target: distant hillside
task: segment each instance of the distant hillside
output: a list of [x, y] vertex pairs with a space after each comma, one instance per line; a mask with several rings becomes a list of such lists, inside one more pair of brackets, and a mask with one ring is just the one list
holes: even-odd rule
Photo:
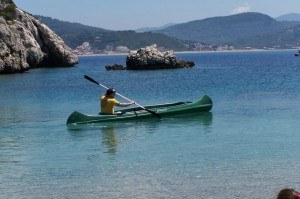
[[266, 48], [285, 49], [294, 48], [300, 46], [300, 25], [296, 25], [296, 26], [284, 28], [284, 29], [275, 34], [266, 34], [258, 36], [249, 37], [240, 39], [238, 39], [235, 43], [238, 48], [247, 46], [259, 48], [263, 48], [268, 47]]
[[156, 44], [160, 47], [163, 47], [167, 49], [178, 50], [190, 50], [192, 46], [193, 42], [184, 41], [166, 36], [161, 34], [148, 32], [149, 33], [137, 33], [134, 31], [115, 31], [111, 32], [87, 32], [79, 34], [66, 35], [62, 35], [64, 41], [68, 44], [73, 48], [75, 48], [80, 45], [84, 42], [89, 42], [93, 49], [99, 49], [97, 50], [105, 49], [109, 49], [113, 50], [118, 46], [125, 46], [131, 49], [136, 49], [154, 44]]
[[131, 49], [135, 49], [147, 46], [147, 45], [156, 44], [160, 47], [163, 47], [167, 49], [178, 50], [191, 50], [192, 48], [193, 42], [188, 41], [184, 41], [161, 34], [157, 33], [137, 33], [133, 31], [113, 31], [100, 28], [92, 27], [84, 25], [78, 23], [74, 23], [66, 22], [51, 18], [50, 17], [36, 16], [38, 18], [59, 35], [65, 42], [69, 46], [74, 49], [79, 46], [84, 42], [89, 42], [91, 46], [95, 51], [100, 50], [108, 49], [113, 50], [118, 46], [125, 46]]
[[79, 34], [87, 32], [109, 32], [110, 30], [94, 27], [89, 26], [78, 23], [74, 23], [57, 20], [50, 17], [46, 17], [38, 15], [35, 15], [36, 19], [37, 18], [44, 23], [53, 30], [59, 35], [75, 34]]
[[160, 30], [156, 31], [155, 32], [178, 38], [179, 39], [192, 40], [201, 42], [218, 44], [235, 42], [235, 40], [249, 37], [260, 34], [270, 34], [275, 33], [283, 29], [285, 26], [281, 23], [266, 15], [258, 13], [244, 13], [240, 14], [222, 17], [216, 17], [193, 21], [187, 23], [179, 24]]
[[288, 14], [282, 15], [276, 18], [276, 20], [281, 21], [299, 21], [300, 23], [300, 14], [295, 13], [292, 13]]
[[164, 29], [170, 26], [177, 25], [174, 23], [169, 23], [162, 26], [156, 27], [148, 27], [140, 28], [134, 31], [139, 32], [150, 32], [152, 31]]
[[[163, 29], [149, 32], [139, 33], [132, 31], [114, 31], [82, 25], [83, 24], [65, 22], [47, 17], [38, 16], [41, 20], [59, 35], [65, 42], [69, 46], [74, 49], [79, 46], [84, 42], [89, 42], [93, 50], [97, 51], [104, 50], [114, 50], [119, 46], [125, 46], [131, 49], [137, 49], [154, 43], [161, 47], [174, 50], [193, 50], [195, 46], [200, 46], [203, 50], [202, 44], [206, 44], [205, 46], [212, 49], [216, 49], [218, 45], [228, 45], [237, 48], [243, 48], [247, 47], [256, 48], [290, 48], [300, 46], [300, 35], [299, 30], [300, 26], [300, 22], [294, 21], [278, 21], [266, 15], [259, 13], [244, 13], [235, 15], [220, 17], [216, 17], [193, 21], [186, 23], [173, 25]], [[200, 45], [195, 43], [202, 43]]]

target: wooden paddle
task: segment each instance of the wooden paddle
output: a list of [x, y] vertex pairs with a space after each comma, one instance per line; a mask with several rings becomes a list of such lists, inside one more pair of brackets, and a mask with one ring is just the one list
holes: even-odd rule
[[[160, 115], [157, 113], [151, 110], [147, 109], [146, 108], [142, 106], [137, 103], [134, 103], [138, 106], [144, 110], [145, 110], [150, 113], [154, 116], [160, 119], [161, 119], [161, 115]], [[103, 88], [107, 89], [109, 88], [99, 83], [90, 77], [86, 75], [84, 75], [84, 78], [98, 85], [99, 86], [103, 87]], [[118, 93], [115, 93], [119, 96], [126, 100], [131, 101], [133, 101], [129, 99], [122, 95]]]

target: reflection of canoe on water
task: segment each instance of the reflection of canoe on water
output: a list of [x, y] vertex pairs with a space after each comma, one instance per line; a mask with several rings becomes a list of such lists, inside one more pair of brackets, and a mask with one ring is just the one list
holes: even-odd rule
[[213, 114], [212, 112], [200, 112], [202, 113], [197, 113], [185, 114], [184, 117], [181, 115], [179, 115], [167, 118], [163, 121], [168, 122], [174, 122], [177, 124], [186, 124], [190, 125], [190, 124], [194, 125], [196, 124], [198, 125], [209, 126], [212, 124]]
[[294, 54], [295, 56], [299, 56], [299, 54]]
[[[95, 123], [109, 122], [128, 121], [133, 121], [141, 119], [156, 118], [152, 114], [139, 107], [135, 108], [132, 108], [120, 110], [121, 112], [120, 114], [108, 115], [103, 114], [95, 115], [88, 115], [80, 113], [76, 111], [72, 113], [69, 117], [67, 121], [67, 125]], [[174, 116], [178, 117], [183, 114], [193, 114], [210, 111], [213, 105], [212, 101], [210, 97], [205, 95], [198, 100], [194, 102], [182, 102], [162, 104], [157, 105], [145, 106], [144, 108], [151, 110], [163, 117], [170, 117]]]

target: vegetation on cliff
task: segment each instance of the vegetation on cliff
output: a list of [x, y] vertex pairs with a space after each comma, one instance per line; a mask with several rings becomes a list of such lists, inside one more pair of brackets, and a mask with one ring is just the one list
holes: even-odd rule
[[14, 20], [16, 16], [16, 7], [15, 3], [11, 0], [0, 0], [0, 16], [4, 17], [7, 20]]

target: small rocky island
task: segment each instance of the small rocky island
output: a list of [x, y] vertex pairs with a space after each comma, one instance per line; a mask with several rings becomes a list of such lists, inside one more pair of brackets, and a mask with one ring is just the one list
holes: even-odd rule
[[130, 51], [126, 59], [126, 68], [121, 65], [116, 64], [112, 66], [106, 66], [105, 68], [108, 70], [142, 70], [165, 69], [188, 68], [194, 67], [193, 66], [195, 65], [193, 61], [186, 61], [176, 57], [171, 51], [161, 52], [158, 49], [156, 44], [143, 48], [141, 48], [135, 51]]
[[72, 51], [63, 41], [60, 37], [55, 34], [51, 29], [34, 17], [18, 8], [16, 6], [12, 0], [0, 0], [0, 74], [15, 73], [20, 73], [29, 70], [30, 68], [49, 67], [62, 67], [73, 66], [78, 63], [78, 58]]

